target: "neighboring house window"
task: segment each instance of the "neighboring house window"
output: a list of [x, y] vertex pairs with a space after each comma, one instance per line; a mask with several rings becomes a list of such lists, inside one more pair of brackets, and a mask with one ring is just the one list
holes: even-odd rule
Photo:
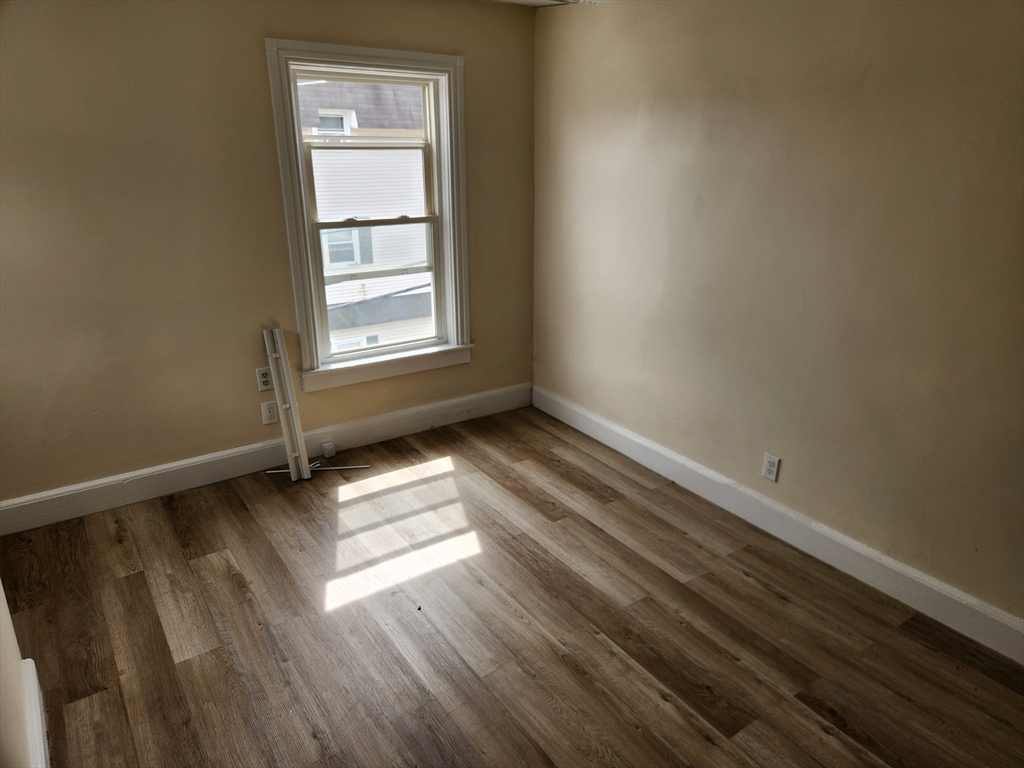
[[344, 342], [344, 347], [347, 349], [355, 349], [368, 346], [372, 346], [380, 342], [378, 336], [371, 336], [348, 339]]
[[[319, 116], [318, 125], [312, 127], [312, 134], [331, 135], [351, 135], [351, 129], [358, 127], [354, 111], [328, 108], [322, 108], [318, 110]], [[303, 83], [303, 85], [318, 85], [322, 83], [314, 81]], [[302, 95], [299, 100], [302, 101]]]
[[321, 251], [323, 258], [325, 275], [354, 274], [350, 267], [373, 264], [373, 254], [372, 231], [368, 228], [348, 228], [344, 229], [321, 231]]
[[466, 277], [461, 129], [461, 58], [455, 57], [267, 40], [303, 365], [303, 387], [306, 391], [468, 361], [470, 353]]

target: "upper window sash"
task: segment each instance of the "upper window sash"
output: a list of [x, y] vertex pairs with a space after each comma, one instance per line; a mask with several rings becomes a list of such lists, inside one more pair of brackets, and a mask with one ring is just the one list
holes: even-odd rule
[[[373, 221], [389, 222], [401, 219], [410, 220], [421, 220], [427, 217], [437, 218], [437, 202], [433, 180], [437, 174], [431, 160], [437, 155], [430, 152], [429, 146], [421, 142], [414, 145], [388, 144], [338, 143], [325, 144], [305, 141], [304, 146], [305, 186], [307, 201], [307, 208], [310, 220], [315, 225], [340, 225], [356, 221], [360, 222]], [[423, 198], [422, 211], [404, 210], [398, 204], [392, 212], [397, 215], [387, 216], [347, 216], [343, 218], [321, 216], [321, 210], [329, 206], [321, 206], [317, 199], [317, 191], [314, 153], [334, 153], [378, 151], [382, 152], [401, 151], [408, 152], [414, 149], [419, 149], [421, 153], [420, 161], [421, 175], [417, 187], [422, 186]], [[327, 155], [320, 155], [325, 160]]]

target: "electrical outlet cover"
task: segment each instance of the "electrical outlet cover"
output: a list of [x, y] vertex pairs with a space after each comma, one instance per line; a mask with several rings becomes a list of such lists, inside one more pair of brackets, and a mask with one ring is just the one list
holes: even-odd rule
[[264, 425], [273, 424], [278, 422], [278, 413], [276, 401], [269, 401], [261, 404], [261, 408], [262, 422]]
[[270, 367], [256, 368], [258, 384], [258, 391], [273, 390], [273, 384]]
[[773, 482], [777, 482], [777, 478], [780, 461], [778, 457], [765, 452], [762, 475]]

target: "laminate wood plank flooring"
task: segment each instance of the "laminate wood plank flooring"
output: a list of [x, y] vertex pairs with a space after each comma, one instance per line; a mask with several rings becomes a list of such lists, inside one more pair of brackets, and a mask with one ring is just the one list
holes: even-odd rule
[[750, 767], [1024, 766], [1024, 668], [783, 543], [536, 409], [526, 408], [343, 452], [333, 463], [371, 463], [372, 469], [317, 473], [306, 483], [259, 473], [0, 539], [0, 570], [23, 655], [35, 658], [43, 691], [54, 767], [63, 766], [474, 766], [673, 766]]
[[115, 686], [75, 701], [65, 706], [62, 713], [66, 724], [67, 738], [67, 763], [73, 765], [103, 765], [112, 768], [138, 768], [134, 744], [119, 688]]

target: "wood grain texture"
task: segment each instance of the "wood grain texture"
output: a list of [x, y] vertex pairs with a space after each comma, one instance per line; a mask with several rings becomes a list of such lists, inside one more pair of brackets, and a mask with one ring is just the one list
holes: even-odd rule
[[269, 742], [276, 764], [305, 765], [315, 762], [322, 753], [308, 722], [301, 714], [301, 708], [283, 668], [287, 658], [269, 629], [268, 623], [246, 580], [228, 550], [192, 560], [192, 566], [201, 583], [223, 644], [232, 661]]
[[508, 423], [533, 425], [550, 433], [559, 439], [558, 447], [563, 448], [571, 446], [647, 488], [654, 488], [669, 482], [667, 479], [609, 447], [555, 419], [542, 411], [531, 408], [526, 408], [504, 414], [500, 414], [496, 417]]
[[48, 527], [8, 535], [0, 539], [0, 575], [12, 614], [44, 603], [48, 595], [49, 579], [49, 564], [52, 560], [52, 529]]
[[820, 768], [821, 764], [809, 755], [786, 734], [776, 729], [763, 720], [756, 720], [731, 739], [751, 760], [754, 764], [763, 768]]
[[213, 764], [221, 766], [253, 767], [273, 764], [274, 758], [267, 738], [270, 730], [256, 708], [257, 700], [251, 697], [227, 651], [222, 647], [203, 653], [176, 665], [177, 674], [197, 728], [201, 732], [218, 734], [218, 738], [210, 740], [205, 745]]
[[371, 469], [316, 473], [309, 482], [291, 483], [287, 476], [256, 474], [0, 539], [0, 568], [22, 653], [38, 664], [54, 766], [493, 766], [709, 766], [713, 768], [944, 766], [1008, 768], [1024, 765], [1024, 669], [787, 545], [537, 410], [524, 409], [342, 452], [332, 463], [371, 463]]
[[922, 614], [915, 614], [902, 623], [901, 628], [910, 634], [915, 640], [947, 655], [958, 661], [971, 667], [1020, 695], [1024, 696], [1024, 668], [988, 649], [971, 639]]
[[136, 544], [125, 519], [117, 508], [90, 515], [84, 518], [94, 570], [101, 579], [113, 579], [140, 572], [143, 568]]
[[198, 490], [205, 509], [217, 509], [217, 514], [211, 516], [223, 542], [227, 544], [271, 623], [277, 623], [311, 611], [312, 607], [299, 589], [295, 579], [270, 539], [243, 502], [235, 493], [229, 484], [221, 483]]
[[139, 573], [109, 582], [103, 592], [103, 603], [118, 669], [120, 685], [140, 765], [149, 766], [200, 766], [209, 763], [209, 757], [200, 739], [187, 701], [176, 674], [173, 657], [145, 576]]
[[70, 765], [83, 766], [103, 765], [112, 768], [135, 768], [139, 765], [132, 736], [119, 687], [115, 686], [68, 704], [64, 708], [63, 716], [66, 722], [67, 738], [67, 760]]
[[45, 605], [48, 628], [55, 634], [54, 641], [60, 663], [63, 692], [62, 705], [101, 691], [115, 684], [117, 675], [106, 624], [90, 572], [89, 552], [84, 520], [79, 518], [56, 524], [53, 529], [54, 539], [52, 547], [53, 559], [50, 564], [51, 597]]
[[973, 768], [984, 764], [973, 755], [944, 739], [934, 731], [922, 729], [899, 716], [900, 710], [858, 695], [850, 689], [821, 677], [805, 691], [797, 694], [797, 699], [883, 760], [891, 764], [931, 766], [935, 768]]
[[178, 662], [212, 649], [220, 644], [207, 604], [200, 592], [198, 583], [163, 507], [158, 500], [122, 507], [127, 525], [138, 548], [144, 576], [148, 586], [174, 660]]
[[751, 765], [733, 744], [714, 729], [693, 709], [620, 647], [593, 627], [588, 627], [571, 634], [564, 645], [600, 683], [609, 696], [614, 696], [671, 748], [684, 764], [715, 766], [746, 766]]
[[63, 702], [67, 700], [64, 691], [56, 633], [47, 619], [45, 604], [12, 613], [12, 620], [22, 657], [34, 659], [46, 713], [47, 734], [50, 744], [51, 765], [68, 765], [66, 730]]
[[217, 515], [210, 513], [210, 506], [204, 502], [210, 497], [206, 488], [188, 490], [160, 498], [160, 501], [172, 526], [181, 548], [186, 558], [191, 559], [222, 550], [226, 547], [216, 525]]
[[450, 766], [454, 768], [473, 768], [484, 765], [483, 758], [465, 735], [436, 701], [432, 701], [395, 719], [396, 732], [416, 765]]

